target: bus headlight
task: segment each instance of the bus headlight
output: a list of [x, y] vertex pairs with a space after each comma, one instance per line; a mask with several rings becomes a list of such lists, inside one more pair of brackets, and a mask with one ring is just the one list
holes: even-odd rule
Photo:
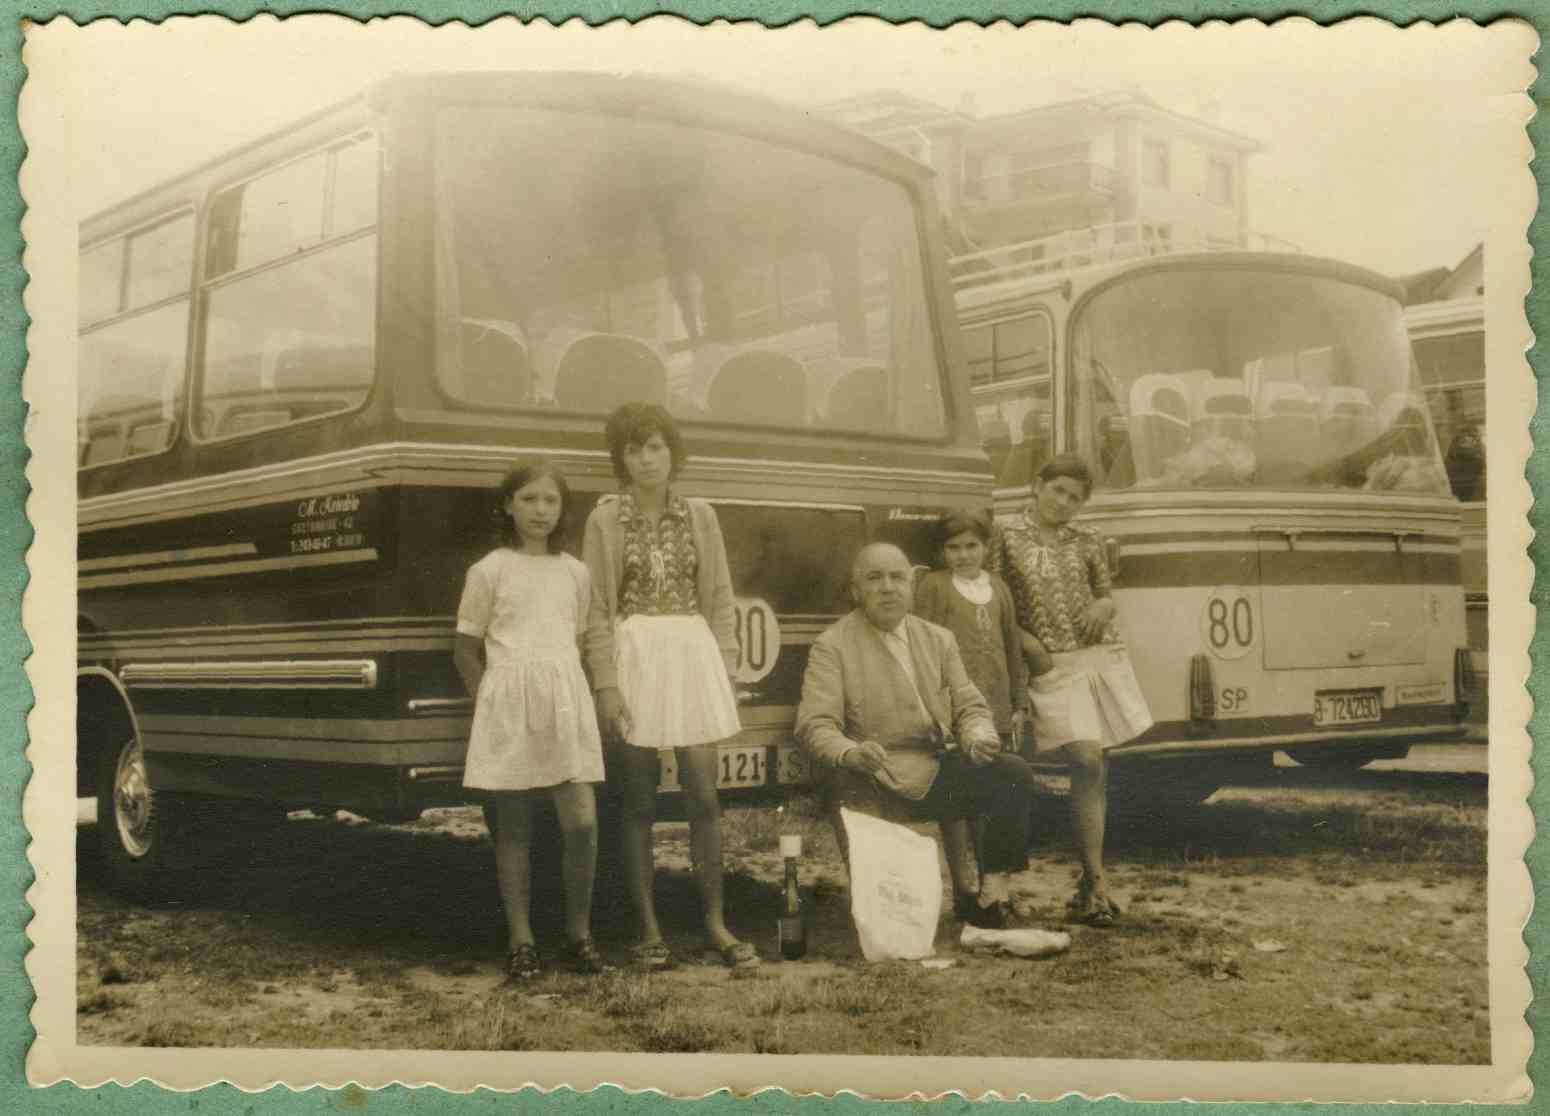
[[1214, 732], [1217, 712], [1215, 694], [1214, 669], [1210, 658], [1203, 653], [1195, 653], [1190, 660], [1188, 690], [1191, 727], [1194, 732]]
[[1478, 683], [1470, 650], [1466, 647], [1458, 647], [1455, 651], [1454, 663], [1455, 713], [1457, 720], [1466, 719], [1472, 704], [1478, 697]]

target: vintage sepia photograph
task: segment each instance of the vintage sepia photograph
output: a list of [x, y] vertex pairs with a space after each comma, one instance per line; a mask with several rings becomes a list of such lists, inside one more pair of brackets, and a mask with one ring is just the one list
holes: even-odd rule
[[456, 1090], [611, 1083], [693, 1097], [712, 1090], [1296, 1100], [1526, 1101], [1528, 671], [1528, 247], [1532, 29], [1521, 23], [1107, 25], [796, 25], [496, 21], [479, 28], [314, 17], [29, 26], [23, 97], [32, 459], [30, 834], [36, 1083], [433, 1084]]

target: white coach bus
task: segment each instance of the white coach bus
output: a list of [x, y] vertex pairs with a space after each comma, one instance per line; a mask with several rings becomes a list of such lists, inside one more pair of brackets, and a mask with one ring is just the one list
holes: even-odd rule
[[1458, 737], [1476, 692], [1460, 580], [1460, 507], [1452, 495], [1412, 355], [1398, 287], [1382, 276], [1341, 263], [1294, 254], [1212, 251], [1055, 261], [1011, 248], [954, 260], [954, 283], [974, 406], [997, 479], [997, 516], [1019, 515], [1037, 467], [1053, 452], [1076, 451], [1091, 463], [1097, 482], [1083, 518], [1107, 537], [1121, 625], [1157, 724], [1115, 755], [1118, 772], [1144, 758], [1178, 760], [1147, 772], [1144, 794], [1198, 800], [1235, 772], [1265, 764], [1278, 748], [1305, 764], [1354, 765], [1405, 754], [1412, 743]]

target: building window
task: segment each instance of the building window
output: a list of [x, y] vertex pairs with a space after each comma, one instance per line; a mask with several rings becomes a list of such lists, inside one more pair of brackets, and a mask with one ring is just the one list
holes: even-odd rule
[[1208, 198], [1212, 204], [1231, 208], [1235, 203], [1233, 164], [1223, 160], [1211, 159], [1208, 164], [1207, 188]]
[[1171, 181], [1171, 157], [1169, 145], [1163, 141], [1148, 139], [1143, 141], [1142, 161], [1143, 165], [1143, 179], [1146, 185], [1162, 189], [1169, 189]]

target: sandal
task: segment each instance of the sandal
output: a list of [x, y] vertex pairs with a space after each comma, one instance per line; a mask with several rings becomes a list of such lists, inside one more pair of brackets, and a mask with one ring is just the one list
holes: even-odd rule
[[669, 970], [675, 967], [676, 962], [664, 941], [658, 941], [638, 944], [631, 948], [630, 953], [632, 967], [641, 972], [657, 972]]
[[542, 959], [536, 947], [531, 944], [524, 944], [519, 946], [508, 955], [505, 983], [510, 984], [526, 983], [538, 977], [543, 971]]
[[1105, 929], [1114, 925], [1120, 913], [1120, 908], [1106, 893], [1100, 894], [1095, 891], [1089, 878], [1085, 874], [1079, 879], [1075, 895], [1067, 904], [1067, 921]]
[[607, 962], [597, 949], [591, 938], [585, 938], [568, 944], [563, 953], [564, 960], [574, 973], [586, 975], [594, 975], [612, 971], [614, 967]]
[[720, 949], [719, 953], [726, 966], [735, 972], [746, 972], [760, 967], [762, 961], [754, 946], [746, 942], [734, 942]]

